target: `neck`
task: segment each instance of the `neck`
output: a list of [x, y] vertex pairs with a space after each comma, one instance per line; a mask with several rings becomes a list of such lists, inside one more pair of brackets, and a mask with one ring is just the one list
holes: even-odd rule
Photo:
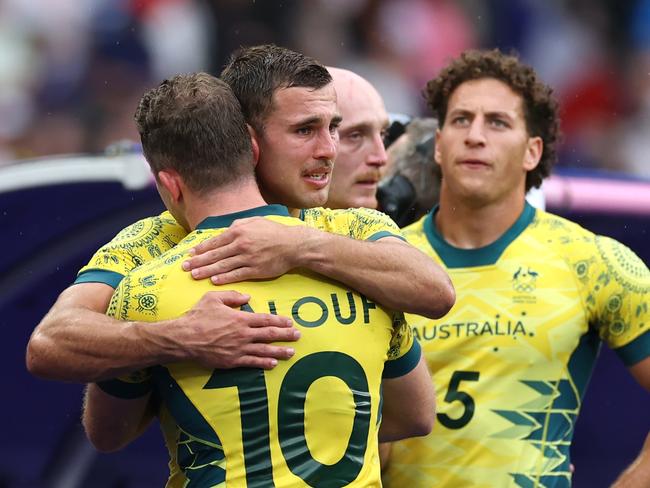
[[470, 202], [462, 198], [455, 198], [445, 191], [441, 190], [439, 210], [435, 216], [436, 227], [445, 240], [453, 246], [464, 249], [474, 249], [484, 247], [491, 244], [500, 238], [517, 220], [523, 211], [525, 203], [525, 196], [514, 194], [510, 197], [495, 202], [485, 203]]
[[204, 195], [195, 195], [191, 194], [185, 196], [185, 217], [191, 230], [194, 230], [198, 224], [208, 217], [213, 216], [219, 216], [247, 210], [266, 205], [266, 203], [261, 195], [254, 179], [251, 180], [215, 190]]

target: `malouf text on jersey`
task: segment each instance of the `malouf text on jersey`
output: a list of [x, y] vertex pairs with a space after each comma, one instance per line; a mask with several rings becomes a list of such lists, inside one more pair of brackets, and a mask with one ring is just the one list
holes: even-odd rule
[[447, 323], [430, 325], [422, 327], [413, 327], [413, 333], [418, 339], [427, 341], [437, 339], [461, 338], [475, 336], [519, 336], [534, 335], [526, 330], [524, 323], [520, 320], [514, 321], [508, 320], [500, 321], [496, 319], [484, 321]]
[[[268, 313], [276, 315], [278, 314], [288, 316], [289, 312], [294, 321], [304, 327], [317, 327], [324, 324], [332, 312], [337, 322], [343, 325], [348, 325], [357, 321], [357, 310], [359, 310], [359, 319], [363, 319], [364, 324], [371, 324], [371, 315], [370, 311], [377, 308], [376, 304], [368, 300], [364, 295], [352, 293], [348, 291], [343, 297], [338, 293], [331, 293], [328, 298], [321, 298], [314, 296], [305, 296], [288, 300], [267, 300]], [[249, 303], [240, 307], [240, 309], [249, 312], [259, 312], [260, 310], [254, 310]], [[306, 310], [312, 315], [309, 319], [304, 315]], [[359, 307], [357, 304], [357, 300], [361, 302]]]

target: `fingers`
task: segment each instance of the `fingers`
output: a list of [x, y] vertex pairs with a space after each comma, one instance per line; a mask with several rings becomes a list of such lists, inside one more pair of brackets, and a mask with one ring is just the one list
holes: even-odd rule
[[[241, 347], [241, 352], [233, 357], [224, 361], [224, 358], [219, 358], [213, 354], [203, 356], [199, 361], [205, 368], [225, 368], [248, 367], [267, 369], [271, 369], [276, 366], [279, 360], [286, 360], [291, 358], [295, 353], [295, 349], [291, 347], [254, 342]], [[256, 330], [261, 331], [266, 331], [267, 333], [258, 335], [254, 340], [281, 340], [283, 341], [296, 339], [299, 335], [298, 331], [294, 329], [274, 329], [267, 328]]]
[[295, 354], [295, 350], [289, 347], [264, 344], [251, 344], [247, 349], [246, 356], [254, 356], [262, 358], [270, 358], [280, 360], [285, 360], [291, 358]]
[[277, 332], [271, 328], [280, 328], [284, 329], [293, 327], [292, 320], [283, 316], [271, 314], [242, 312], [246, 317], [242, 319], [245, 320], [248, 326], [252, 328], [253, 341], [259, 340], [274, 341], [288, 341], [297, 340], [300, 336], [300, 332], [296, 329], [291, 329], [298, 335], [293, 335], [284, 331], [282, 335], [274, 336]]
[[[251, 343], [257, 340], [276, 341], [290, 341], [297, 340], [301, 333], [296, 329], [292, 329], [294, 332], [284, 332], [280, 335], [272, 328], [291, 328], [293, 324], [292, 320], [284, 316], [268, 313], [253, 313], [241, 311], [231, 311], [229, 312], [239, 314], [236, 321], [243, 325], [251, 328]], [[231, 308], [236, 308], [249, 302], [251, 296], [234, 290], [221, 290], [219, 291], [210, 291], [205, 293], [195, 308], [205, 305], [210, 306], [210, 302], [214, 301], [221, 305], [225, 305]], [[259, 331], [269, 327], [271, 330], [264, 332]]]
[[211, 299], [215, 299], [219, 301], [223, 304], [230, 307], [238, 307], [248, 303], [250, 299], [250, 295], [241, 293], [234, 290], [227, 290], [223, 291], [211, 291], [206, 293], [205, 296], [209, 295]]
[[218, 249], [232, 242], [233, 238], [232, 233], [224, 232], [216, 236], [201, 242], [195, 246], [193, 248], [189, 253], [195, 256], [198, 256], [205, 253], [209, 251]]
[[209, 276], [214, 285], [222, 285], [244, 281], [249, 280], [270, 278], [275, 277], [259, 272], [255, 272], [255, 269], [250, 267], [241, 267], [222, 273], [215, 273]]
[[263, 344], [251, 344], [247, 349], [247, 353], [236, 360], [234, 367], [250, 367], [266, 369], [271, 369], [276, 366], [279, 360], [285, 360], [290, 358], [296, 353], [293, 348]]
[[[257, 316], [255, 319], [258, 325], [257, 329], [253, 324], [249, 324], [250, 330], [250, 342], [253, 343], [288, 342], [297, 341], [300, 338], [301, 334], [299, 330], [291, 326], [291, 321], [283, 317], [270, 316], [283, 320], [281, 321], [269, 319], [267, 324], [259, 325], [260, 321], [257, 321]], [[283, 325], [275, 325], [275, 323], [280, 323]], [[272, 321], [274, 325], [270, 325]], [[287, 321], [290, 325], [286, 325]]]
[[234, 367], [245, 367], [269, 370], [273, 369], [277, 365], [278, 359], [253, 356], [242, 356]]
[[216, 249], [211, 249], [199, 255], [194, 256], [182, 263], [183, 270], [192, 272], [193, 277], [197, 278], [197, 274], [195, 272], [207, 266], [221, 263], [225, 260], [234, 256], [237, 256], [237, 251], [229, 245]]
[[[193, 278], [198, 280], [207, 278], [225, 273], [230, 272], [244, 265], [245, 258], [241, 256], [232, 256], [225, 258], [221, 258], [216, 261], [211, 261], [205, 264], [198, 263], [198, 267], [194, 268], [196, 262], [192, 261], [193, 264], [189, 265], [193, 267], [191, 270], [191, 274]], [[208, 253], [199, 257], [203, 260], [205, 255], [206, 257], [211, 253]]]

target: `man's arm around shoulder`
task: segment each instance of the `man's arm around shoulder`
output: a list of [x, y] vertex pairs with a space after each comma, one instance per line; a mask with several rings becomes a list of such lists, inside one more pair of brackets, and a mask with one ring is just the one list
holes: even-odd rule
[[388, 236], [375, 240], [358, 240], [305, 226], [286, 226], [260, 217], [239, 220], [225, 232], [196, 246], [196, 255], [185, 262], [185, 267], [197, 279], [211, 278], [214, 283], [225, 284], [252, 279], [262, 279], [276, 277], [296, 268], [306, 268], [341, 282], [365, 295], [372, 300], [394, 310], [436, 318], [444, 316], [455, 303], [455, 291], [447, 273], [436, 262], [414, 247], [394, 236]]
[[100, 283], [83, 283], [71, 286], [63, 292], [32, 334], [27, 348], [26, 361], [28, 370], [34, 375], [48, 379], [89, 383], [112, 378], [154, 365], [181, 360], [193, 360], [209, 368], [255, 367], [269, 369], [276, 365], [278, 360], [293, 356], [293, 348], [267, 344], [276, 341], [293, 341], [298, 339], [299, 333], [287, 318], [270, 314], [248, 313], [235, 308], [247, 303], [250, 297], [233, 291], [207, 292], [189, 312], [175, 319], [158, 322], [134, 322], [120, 321], [104, 315], [114, 290], [110, 286]]

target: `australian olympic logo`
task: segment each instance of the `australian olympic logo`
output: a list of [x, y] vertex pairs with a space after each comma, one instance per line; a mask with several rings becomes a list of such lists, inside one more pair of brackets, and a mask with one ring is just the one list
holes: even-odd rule
[[513, 274], [512, 281], [514, 290], [520, 293], [533, 293], [536, 289], [536, 282], [539, 276], [539, 273], [530, 268], [519, 267], [517, 271]]

